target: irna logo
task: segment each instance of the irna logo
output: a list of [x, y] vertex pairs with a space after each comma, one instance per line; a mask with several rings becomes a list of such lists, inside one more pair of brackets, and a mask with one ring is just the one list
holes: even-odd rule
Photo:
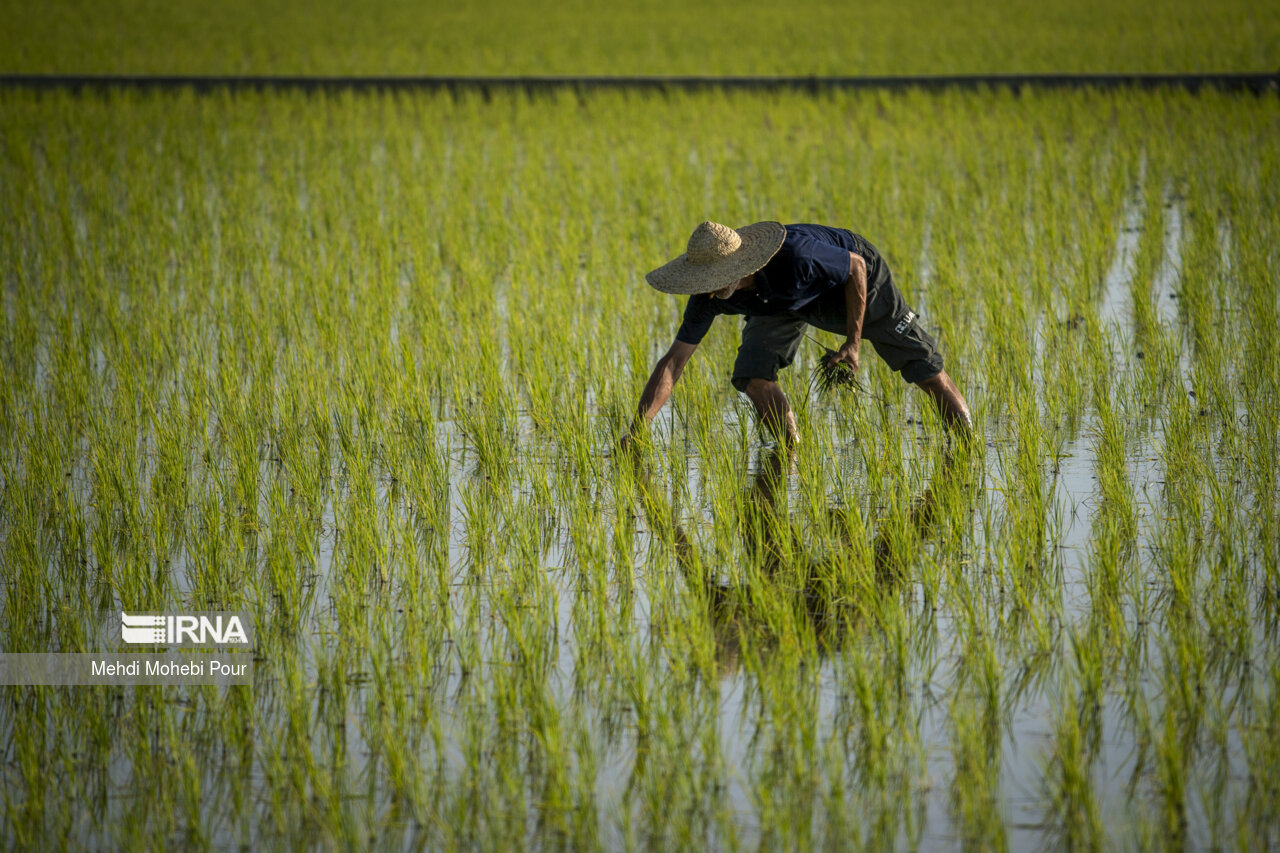
[[241, 616], [237, 614], [187, 615], [132, 615], [121, 611], [121, 637], [123, 642], [131, 644], [166, 645], [247, 645], [249, 641]]

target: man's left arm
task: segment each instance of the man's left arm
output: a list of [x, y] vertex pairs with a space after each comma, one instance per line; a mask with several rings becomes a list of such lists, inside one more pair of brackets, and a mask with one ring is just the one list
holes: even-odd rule
[[838, 363], [848, 363], [855, 373], [859, 366], [859, 349], [866, 304], [867, 285], [866, 266], [864, 259], [858, 254], [850, 252], [850, 273], [845, 283], [846, 307], [846, 340], [837, 353], [828, 359], [828, 364], [832, 366]]

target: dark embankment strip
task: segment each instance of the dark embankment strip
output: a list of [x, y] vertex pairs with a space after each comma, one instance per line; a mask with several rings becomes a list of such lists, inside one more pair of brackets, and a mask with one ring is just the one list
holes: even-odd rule
[[378, 76], [188, 76], [156, 75], [0, 75], [0, 88], [41, 90], [102, 91], [117, 89], [152, 90], [232, 91], [293, 90], [329, 92], [414, 90], [488, 93], [502, 91], [545, 92], [559, 90], [631, 90], [664, 92], [713, 89], [725, 90], [818, 92], [853, 89], [907, 90], [992, 89], [1134, 88], [1139, 89], [1179, 88], [1194, 91], [1209, 88], [1225, 91], [1280, 92], [1280, 72], [1276, 73], [1158, 74], [1069, 74], [833, 77], [801, 76], [764, 77], [684, 76]]

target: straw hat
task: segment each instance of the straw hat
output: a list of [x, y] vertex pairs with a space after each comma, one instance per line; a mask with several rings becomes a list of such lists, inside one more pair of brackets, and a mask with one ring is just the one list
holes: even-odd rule
[[723, 225], [707, 221], [697, 226], [689, 240], [686, 252], [668, 263], [646, 274], [646, 281], [658, 291], [675, 294], [697, 294], [718, 290], [762, 268], [781, 247], [786, 233], [783, 225], [775, 221], [760, 222], [735, 230]]

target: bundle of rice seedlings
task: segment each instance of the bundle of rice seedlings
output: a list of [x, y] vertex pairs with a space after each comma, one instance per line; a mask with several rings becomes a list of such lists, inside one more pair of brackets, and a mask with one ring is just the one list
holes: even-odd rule
[[824, 356], [819, 361], [812, 374], [811, 382], [821, 393], [826, 394], [838, 389], [847, 388], [856, 390], [860, 388], [853, 370], [849, 364], [842, 362], [833, 364], [829, 363], [830, 358], [837, 355], [836, 351], [824, 347]]

